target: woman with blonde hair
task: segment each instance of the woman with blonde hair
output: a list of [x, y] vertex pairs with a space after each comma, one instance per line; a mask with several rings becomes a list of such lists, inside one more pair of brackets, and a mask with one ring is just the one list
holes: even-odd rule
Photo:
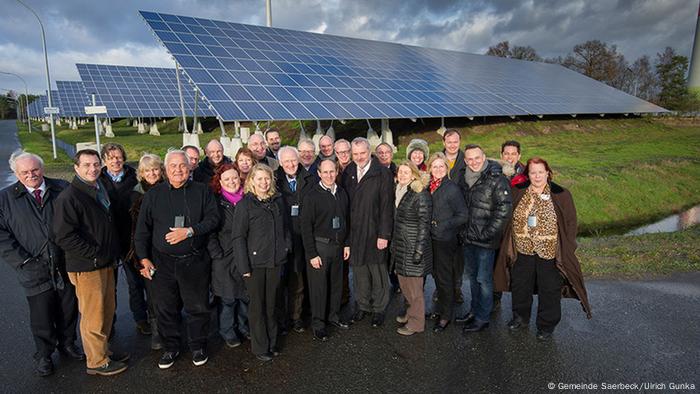
[[409, 161], [404, 161], [397, 169], [397, 180], [395, 202], [396, 207], [393, 234], [391, 246], [391, 261], [398, 278], [399, 284], [409, 306], [404, 316], [398, 316], [396, 321], [404, 325], [396, 330], [399, 334], [408, 336], [425, 331], [425, 311], [423, 291], [424, 277], [432, 270], [432, 252], [430, 240], [430, 223], [433, 207], [431, 198], [426, 186], [421, 180], [422, 176], [415, 164]]
[[274, 174], [271, 168], [264, 164], [257, 164], [251, 168], [245, 183], [245, 195], [236, 207], [233, 219], [233, 230], [232, 234], [236, 264], [245, 281], [249, 297], [249, 308], [248, 313], [252, 351], [260, 361], [266, 362], [280, 354], [277, 345], [277, 322], [275, 314], [277, 286], [279, 287], [281, 268], [291, 247], [290, 233], [281, 196], [276, 190]]
[[453, 314], [455, 294], [454, 287], [457, 277], [462, 272], [459, 267], [462, 263], [457, 237], [462, 226], [467, 222], [466, 203], [463, 195], [458, 185], [449, 179], [449, 169], [445, 155], [439, 152], [433, 154], [430, 159], [428, 165], [430, 176], [429, 191], [432, 198], [433, 207], [431, 223], [431, 233], [434, 261], [432, 273], [436, 284], [438, 298], [431, 318], [436, 321], [433, 331], [437, 333], [443, 332], [452, 319]]

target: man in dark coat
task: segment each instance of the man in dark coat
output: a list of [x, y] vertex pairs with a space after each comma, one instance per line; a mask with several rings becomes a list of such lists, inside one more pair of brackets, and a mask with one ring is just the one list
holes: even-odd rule
[[465, 159], [467, 165], [457, 180], [464, 193], [465, 197], [468, 220], [460, 235], [463, 246], [465, 266], [470, 280], [471, 300], [471, 310], [467, 315], [456, 320], [466, 322], [463, 332], [473, 332], [480, 331], [488, 327], [493, 304], [493, 270], [496, 250], [500, 243], [503, 231], [512, 213], [512, 202], [507, 178], [502, 174], [501, 167], [497, 162], [486, 159], [486, 155], [480, 146], [472, 144], [465, 146]]
[[115, 268], [120, 259], [121, 250], [113, 211], [106, 188], [99, 180], [101, 165], [100, 157], [97, 151], [86, 149], [77, 152], [74, 158], [75, 177], [69, 186], [59, 195], [54, 204], [53, 226], [56, 244], [64, 250], [66, 257], [66, 269], [70, 281], [75, 287], [81, 316], [80, 325], [81, 337], [87, 360], [87, 373], [91, 375], [100, 375], [107, 376], [121, 373], [127, 369], [128, 354], [115, 354], [110, 351], [108, 339], [110, 335], [116, 306], [115, 301]]
[[375, 148], [375, 154], [380, 163], [381, 164], [389, 169], [395, 178], [397, 174], [397, 167], [395, 163], [393, 163], [393, 158], [394, 152], [392, 147], [388, 143], [382, 142]]
[[52, 353], [57, 349], [62, 353], [79, 360], [84, 360], [84, 355], [75, 345], [78, 310], [74, 287], [68, 280], [63, 252], [53, 241], [52, 226], [55, 199], [68, 185], [66, 181], [44, 177], [43, 161], [39, 156], [18, 150], [10, 157], [10, 166], [19, 181], [0, 191], [0, 252], [4, 260], [16, 271], [20, 284], [23, 288], [29, 305], [30, 317], [30, 326], [36, 347], [36, 373], [40, 376], [47, 376], [53, 373]]
[[188, 341], [194, 366], [202, 366], [208, 361], [207, 349], [208, 325], [210, 320], [209, 295], [211, 263], [207, 250], [208, 235], [219, 226], [220, 215], [215, 199], [209, 187], [201, 183], [189, 180], [189, 164], [186, 152], [179, 150], [167, 152], [164, 162], [167, 177], [165, 181], [153, 187], [145, 194], [139, 214], [134, 237], [135, 253], [142, 265], [141, 274], [147, 279], [152, 281], [152, 294], [155, 301], [159, 332], [163, 340], [164, 351], [158, 363], [160, 369], [170, 368], [179, 355], [180, 344], [181, 310], [185, 310]]
[[251, 150], [257, 162], [268, 165], [273, 171], [277, 170], [279, 166], [278, 160], [272, 157], [266, 155], [267, 150], [267, 146], [264, 137], [260, 134], [255, 133], [249, 137], [247, 144], [247, 148]]
[[392, 236], [394, 208], [394, 187], [393, 178], [389, 170], [380, 164], [378, 160], [370, 156], [370, 145], [367, 139], [359, 137], [354, 139], [351, 145], [353, 161], [346, 168], [343, 174], [342, 185], [349, 195], [351, 207], [350, 212], [350, 241], [351, 251], [350, 262], [353, 269], [353, 282], [358, 308], [352, 321], [360, 321], [369, 313], [373, 314], [372, 325], [377, 328], [383, 324], [385, 309], [389, 300], [389, 286], [387, 261], [388, 243]]
[[224, 155], [223, 150], [223, 146], [220, 141], [214, 139], [214, 140], [209, 141], [205, 148], [205, 156], [195, 170], [190, 170], [194, 172], [191, 178], [195, 181], [208, 185], [216, 170], [222, 163], [231, 163], [231, 159]]
[[287, 221], [290, 225], [292, 245], [292, 249], [287, 258], [282, 279], [278, 291], [277, 303], [278, 311], [278, 318], [281, 331], [286, 331], [286, 327], [290, 319], [294, 331], [300, 333], [304, 331], [304, 327], [301, 316], [304, 299], [306, 276], [306, 263], [300, 225], [300, 215], [304, 208], [302, 202], [305, 195], [316, 183], [314, 177], [305, 170], [299, 162], [297, 149], [285, 145], [279, 150], [278, 154], [280, 165], [276, 172], [277, 191], [281, 193], [284, 206], [284, 213], [287, 217]]
[[[125, 163], [127, 159], [125, 150], [120, 144], [108, 143], [102, 146], [101, 157], [104, 165], [100, 175], [100, 181], [105, 187], [108, 194], [115, 217], [115, 221], [120, 239], [120, 258], [124, 261], [131, 245], [131, 237], [132, 221], [129, 212], [131, 205], [131, 192], [138, 182], [135, 169]], [[151, 330], [148, 321], [145, 285], [141, 276], [132, 264], [122, 264], [129, 290], [129, 306], [138, 332], [144, 335], [151, 335]], [[115, 274], [115, 281], [118, 275], [118, 270]]]

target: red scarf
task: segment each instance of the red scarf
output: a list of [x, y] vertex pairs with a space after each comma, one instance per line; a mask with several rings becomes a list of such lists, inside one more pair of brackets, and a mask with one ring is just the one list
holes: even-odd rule
[[435, 179], [437, 178], [431, 177], [430, 183], [429, 185], [429, 189], [431, 193], [431, 194], [441, 185], [443, 178]]

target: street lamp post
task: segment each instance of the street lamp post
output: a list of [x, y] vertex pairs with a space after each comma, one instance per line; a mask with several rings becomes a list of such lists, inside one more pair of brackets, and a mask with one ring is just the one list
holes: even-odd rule
[[26, 110], [27, 118], [28, 130], [30, 134], [32, 130], [31, 127], [31, 122], [29, 114], [28, 90], [26, 81], [20, 76], [16, 74], [9, 72], [0, 71], [0, 74], [2, 74], [14, 76], [18, 78], [23, 82], [25, 89], [25, 98]]
[[[29, 10], [36, 18], [39, 23], [41, 30], [46, 72], [47, 84], [47, 92], [48, 106], [52, 107], [51, 85], [48, 58], [46, 43], [45, 32], [43, 24], [37, 13], [31, 8], [21, 0], [16, 1]], [[52, 139], [53, 158], [57, 160], [57, 154], [55, 132], [53, 112], [49, 114]]]

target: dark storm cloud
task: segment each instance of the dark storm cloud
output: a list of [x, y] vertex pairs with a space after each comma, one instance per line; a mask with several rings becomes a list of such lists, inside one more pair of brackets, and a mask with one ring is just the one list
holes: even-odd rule
[[[697, 1], [681, 0], [571, 0], [487, 1], [433, 0], [273, 0], [273, 24], [277, 27], [478, 53], [482, 53], [491, 45], [506, 39], [514, 45], [531, 45], [543, 56], [564, 56], [577, 44], [595, 38], [615, 45], [631, 61], [646, 53], [652, 57], [669, 45], [685, 56], [690, 54], [698, 7]], [[140, 9], [256, 24], [265, 24], [264, 0], [160, 0], [148, 1], [126, 0], [26, 0], [42, 17], [46, 26], [53, 79], [77, 79], [74, 62], [88, 62], [172, 66], [172, 61], [165, 50], [159, 46], [150, 31], [136, 12]], [[0, 28], [0, 70], [19, 72], [28, 78], [33, 91], [45, 90], [40, 38], [36, 22], [28, 11], [12, 0], [3, 0]]]

